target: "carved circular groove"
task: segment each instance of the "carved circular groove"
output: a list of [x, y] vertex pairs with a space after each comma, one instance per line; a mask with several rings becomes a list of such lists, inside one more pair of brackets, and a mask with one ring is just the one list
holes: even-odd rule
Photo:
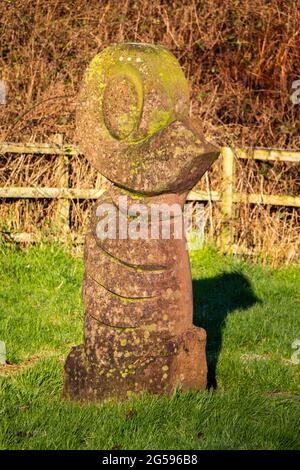
[[129, 77], [123, 76], [117, 76], [110, 81], [107, 85], [104, 92], [102, 110], [105, 124], [111, 135], [119, 140], [125, 139], [137, 128], [141, 111], [139, 100], [138, 91], [133, 81]]

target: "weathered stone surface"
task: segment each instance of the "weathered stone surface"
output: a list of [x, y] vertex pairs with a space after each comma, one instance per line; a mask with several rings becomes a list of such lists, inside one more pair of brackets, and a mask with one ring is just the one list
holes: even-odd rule
[[[111, 182], [111, 186], [95, 204], [85, 246], [85, 272], [83, 290], [85, 309], [84, 344], [73, 348], [65, 364], [64, 397], [76, 400], [124, 399], [134, 393], [145, 391], [156, 393], [170, 393], [178, 386], [184, 390], [205, 388], [206, 384], [205, 331], [193, 325], [192, 283], [181, 212], [188, 192], [218, 156], [218, 150], [205, 140], [198, 128], [188, 117], [189, 100], [187, 83], [175, 57], [162, 47], [140, 44], [123, 44], [110, 47], [94, 58], [87, 70], [80, 94], [77, 118], [77, 133], [81, 149], [93, 165]], [[108, 220], [116, 221], [114, 236], [100, 236], [99, 226], [107, 219], [99, 209], [105, 206], [113, 207]], [[164, 231], [168, 220], [170, 233], [167, 239]], [[149, 217], [152, 209], [159, 217]], [[130, 236], [124, 236], [124, 225]]]

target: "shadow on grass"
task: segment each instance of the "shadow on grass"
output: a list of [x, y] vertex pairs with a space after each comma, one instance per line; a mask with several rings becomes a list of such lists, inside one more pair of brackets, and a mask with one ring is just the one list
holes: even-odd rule
[[194, 324], [205, 329], [207, 333], [207, 344], [206, 348], [208, 369], [208, 388], [217, 388], [216, 373], [216, 368], [222, 345], [222, 332], [227, 315], [237, 309], [247, 309], [259, 301], [252, 289], [251, 284], [247, 277], [241, 273], [225, 273], [212, 278], [193, 280], [194, 314]]

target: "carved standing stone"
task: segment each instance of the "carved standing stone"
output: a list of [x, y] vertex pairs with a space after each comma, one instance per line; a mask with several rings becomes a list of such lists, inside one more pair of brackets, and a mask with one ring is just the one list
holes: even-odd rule
[[[170, 393], [179, 385], [184, 390], [205, 388], [207, 371], [205, 351], [206, 335], [204, 330], [193, 325], [192, 286], [189, 259], [184, 235], [179, 239], [175, 232], [182, 223], [181, 215], [172, 211], [170, 239], [163, 238], [164, 211], [159, 212], [161, 208], [183, 207], [187, 194], [218, 156], [218, 150], [206, 141], [195, 124], [188, 118], [189, 106], [188, 85], [179, 64], [173, 55], [162, 47], [143, 44], [121, 44], [107, 48], [93, 59], [86, 72], [81, 90], [77, 115], [77, 132], [81, 150], [96, 169], [110, 181], [110, 187], [97, 202], [94, 208], [90, 228], [85, 244], [85, 271], [83, 293], [85, 308], [84, 344], [72, 349], [65, 364], [64, 396], [71, 399], [82, 400], [124, 399], [134, 393], [145, 391], [153, 393]], [[118, 209], [116, 234], [115, 238], [98, 236], [97, 227], [100, 220], [99, 209], [105, 203]], [[160, 234], [154, 238], [125, 237], [120, 227], [133, 221], [138, 213], [130, 208], [141, 205], [145, 208], [144, 229]], [[153, 208], [158, 210], [159, 218], [149, 220], [147, 215]], [[125, 210], [121, 203], [126, 195], [129, 210]]]

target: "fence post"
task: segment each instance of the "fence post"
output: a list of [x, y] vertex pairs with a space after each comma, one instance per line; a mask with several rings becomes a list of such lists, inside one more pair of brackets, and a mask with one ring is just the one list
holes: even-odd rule
[[[70, 211], [70, 202], [68, 199], [60, 198], [57, 202], [57, 214], [56, 221], [58, 232], [64, 237], [69, 233], [70, 229], [69, 221]], [[69, 188], [69, 159], [66, 155], [62, 154], [58, 156], [58, 165], [57, 167], [59, 188]], [[55, 134], [53, 139], [54, 143], [62, 147], [63, 145], [63, 134]]]
[[234, 170], [234, 153], [231, 148], [227, 147], [223, 147], [221, 152], [223, 157], [223, 183], [222, 194], [221, 207], [222, 213], [221, 236], [221, 249], [223, 252], [227, 252], [231, 251], [233, 242], [233, 204], [234, 182], [235, 177]]

